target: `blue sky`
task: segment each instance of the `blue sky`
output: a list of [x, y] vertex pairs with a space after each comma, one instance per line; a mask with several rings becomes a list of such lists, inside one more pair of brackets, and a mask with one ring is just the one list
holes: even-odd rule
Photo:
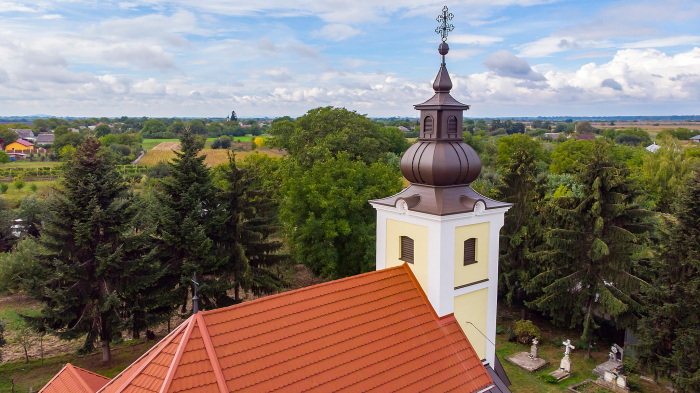
[[297, 116], [316, 106], [343, 106], [371, 116], [415, 116], [412, 106], [431, 97], [430, 85], [440, 65], [436, 17], [445, 3], [454, 15], [447, 65], [454, 84], [453, 97], [473, 107], [466, 116], [655, 115], [699, 114], [700, 94], [700, 2], [683, 0], [651, 1], [506, 0], [437, 2], [429, 0], [275, 0], [241, 1], [213, 0], [45, 1], [0, 0], [0, 115], [51, 114], [61, 116], [224, 116], [233, 109], [241, 116]]

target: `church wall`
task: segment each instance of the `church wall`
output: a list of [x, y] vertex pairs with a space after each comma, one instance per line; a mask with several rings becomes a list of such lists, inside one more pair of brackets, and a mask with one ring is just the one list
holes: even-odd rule
[[488, 304], [488, 287], [480, 290], [475, 291], [456, 297], [454, 305], [454, 315], [461, 328], [465, 333], [480, 359], [486, 359], [487, 340], [482, 333], [486, 334], [487, 330]]
[[[454, 261], [454, 287], [458, 288], [488, 279], [489, 235], [489, 222], [482, 222], [484, 223], [461, 226], [455, 228]], [[471, 238], [476, 238], [476, 255], [477, 263], [464, 266], [464, 241]]]
[[400, 236], [407, 236], [414, 240], [414, 264], [408, 264], [419, 283], [424, 289], [428, 287], [428, 229], [427, 227], [389, 219], [386, 219], [386, 254], [385, 267], [388, 268], [403, 265], [404, 261], [400, 260]]

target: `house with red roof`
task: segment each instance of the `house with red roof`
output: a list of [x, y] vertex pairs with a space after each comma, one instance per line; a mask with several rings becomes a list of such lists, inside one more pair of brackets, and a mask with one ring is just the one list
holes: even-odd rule
[[52, 380], [39, 391], [39, 393], [94, 393], [101, 389], [111, 379], [67, 363], [56, 375]]
[[[420, 111], [420, 138], [402, 157], [401, 172], [411, 185], [394, 196], [368, 201], [377, 212], [376, 243], [376, 271], [282, 293], [223, 308], [199, 312], [196, 294], [193, 298], [193, 313], [190, 317], [97, 392], [101, 393], [250, 392], [417, 392], [480, 392], [509, 393], [510, 383], [495, 352], [498, 279], [499, 235], [506, 212], [513, 205], [484, 197], [469, 186], [480, 175], [481, 163], [478, 154], [462, 140], [463, 111], [470, 109], [450, 95], [452, 83], [443, 60], [433, 85], [434, 96], [414, 108]], [[450, 49], [442, 42], [438, 52], [444, 57]]]
[[33, 149], [34, 145], [34, 144], [28, 141], [21, 139], [19, 139], [15, 141], [6, 145], [5, 147], [5, 151], [9, 153], [11, 153], [17, 151], [28, 150]]

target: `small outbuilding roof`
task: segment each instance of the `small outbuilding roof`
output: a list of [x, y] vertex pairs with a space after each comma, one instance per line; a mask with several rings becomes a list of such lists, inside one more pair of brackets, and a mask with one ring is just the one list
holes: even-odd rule
[[53, 143], [55, 139], [55, 135], [53, 134], [46, 133], [42, 134], [38, 134], [36, 137], [36, 143], [39, 144], [49, 144]]
[[21, 138], [31, 138], [35, 137], [35, 135], [31, 129], [13, 129], [14, 132]]
[[22, 145], [26, 147], [31, 147], [34, 145], [30, 142], [22, 139], [20, 139], [15, 141], [12, 143], [17, 143]]
[[698, 135], [691, 137], [690, 140], [699, 141], [700, 141], [700, 135]]
[[39, 393], [95, 393], [105, 385], [110, 379], [101, 375], [93, 373], [84, 369], [72, 365], [68, 362], [54, 377], [51, 381], [40, 390]]

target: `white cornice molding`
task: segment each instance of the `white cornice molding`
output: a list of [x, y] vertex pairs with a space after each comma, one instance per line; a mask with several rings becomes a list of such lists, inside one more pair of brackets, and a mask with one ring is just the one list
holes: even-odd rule
[[466, 218], [505, 214], [510, 208], [511, 206], [491, 209], [486, 209], [481, 212], [472, 212], [453, 214], [442, 216], [431, 214], [412, 211], [409, 209], [402, 209], [403, 206], [395, 207], [369, 202], [375, 209], [392, 213], [401, 214], [407, 214], [405, 215], [441, 222], [457, 220]]

